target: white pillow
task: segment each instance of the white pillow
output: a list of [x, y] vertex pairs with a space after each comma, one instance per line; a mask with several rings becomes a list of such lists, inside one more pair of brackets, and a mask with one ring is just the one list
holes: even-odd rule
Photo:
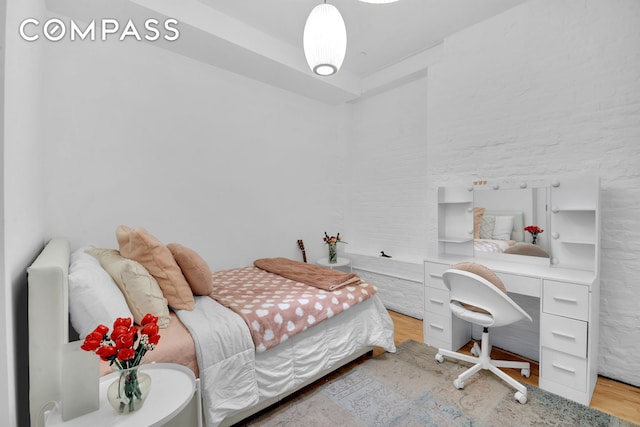
[[510, 240], [514, 221], [513, 216], [495, 216], [495, 223], [492, 236], [492, 239], [499, 240]]
[[111, 329], [115, 319], [119, 317], [134, 318], [122, 293], [112, 278], [102, 267], [96, 258], [85, 252], [89, 247], [83, 247], [71, 253], [69, 272], [69, 309], [71, 317], [71, 324], [78, 333], [82, 340], [100, 324], [104, 324]]

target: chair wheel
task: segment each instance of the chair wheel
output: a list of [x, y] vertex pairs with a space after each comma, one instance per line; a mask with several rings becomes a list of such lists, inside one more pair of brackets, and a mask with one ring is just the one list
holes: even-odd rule
[[460, 379], [455, 379], [453, 382], [455, 388], [458, 389], [463, 389], [464, 387], [464, 381], [458, 380]]
[[439, 363], [443, 363], [444, 361], [444, 356], [442, 354], [438, 353], [437, 355], [436, 353], [435, 360]]
[[474, 343], [470, 351], [471, 354], [476, 357], [479, 357], [481, 353], [481, 349], [477, 342], [474, 342]]
[[530, 369], [528, 368], [523, 368], [521, 371], [521, 375], [526, 378], [529, 378], [530, 376]]
[[527, 402], [527, 396], [519, 391], [517, 392], [516, 392], [514, 396], [516, 401], [517, 401], [521, 404], [526, 404]]

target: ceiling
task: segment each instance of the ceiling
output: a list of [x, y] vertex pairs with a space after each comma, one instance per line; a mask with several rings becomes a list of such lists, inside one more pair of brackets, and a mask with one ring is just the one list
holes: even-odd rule
[[123, 18], [134, 16], [142, 17], [155, 13], [179, 20], [180, 39], [172, 43], [164, 43], [163, 47], [212, 65], [331, 104], [347, 102], [426, 72], [426, 68], [437, 60], [438, 47], [446, 37], [522, 3], [527, 0], [402, 0], [388, 4], [372, 4], [354, 0], [329, 0], [341, 12], [347, 28], [347, 53], [342, 67], [337, 74], [327, 77], [316, 76], [308, 69], [302, 47], [302, 35], [307, 16], [321, 0], [97, 0], [89, 2], [82, 0], [48, 0], [48, 9], [76, 18], [96, 19], [102, 16], [113, 16], [116, 7]]

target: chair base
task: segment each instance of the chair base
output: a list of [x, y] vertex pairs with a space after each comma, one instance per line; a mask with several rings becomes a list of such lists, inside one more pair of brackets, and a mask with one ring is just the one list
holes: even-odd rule
[[492, 360], [490, 357], [491, 347], [489, 343], [489, 333], [485, 330], [482, 334], [482, 339], [479, 353], [475, 343], [471, 354], [478, 354], [478, 357], [471, 356], [444, 349], [439, 349], [436, 355], [436, 361], [443, 364], [445, 356], [475, 364], [459, 375], [454, 381], [454, 386], [458, 389], [462, 389], [466, 380], [473, 375], [482, 369], [489, 370], [509, 385], [517, 390], [514, 396], [519, 403], [524, 404], [527, 402], [527, 390], [524, 385], [509, 376], [498, 368], [521, 368], [521, 374], [525, 377], [529, 377], [530, 373], [530, 364], [527, 362], [523, 362], [499, 360]]

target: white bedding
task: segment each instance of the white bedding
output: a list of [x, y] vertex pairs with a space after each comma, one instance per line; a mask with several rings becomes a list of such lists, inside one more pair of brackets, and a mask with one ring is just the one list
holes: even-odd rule
[[485, 239], [484, 239], [474, 239], [474, 250], [483, 252], [502, 253], [506, 249], [513, 245], [516, 241], [512, 240]]
[[192, 311], [177, 311], [178, 316], [194, 337], [200, 372], [201, 389], [205, 411], [205, 426], [215, 427], [224, 419], [265, 400], [278, 396], [321, 374], [346, 357], [360, 350], [376, 346], [395, 352], [392, 321], [378, 297], [374, 296], [337, 316], [320, 323], [277, 346], [256, 355], [251, 337], [246, 325], [240, 316], [208, 297], [196, 297], [196, 308]]

